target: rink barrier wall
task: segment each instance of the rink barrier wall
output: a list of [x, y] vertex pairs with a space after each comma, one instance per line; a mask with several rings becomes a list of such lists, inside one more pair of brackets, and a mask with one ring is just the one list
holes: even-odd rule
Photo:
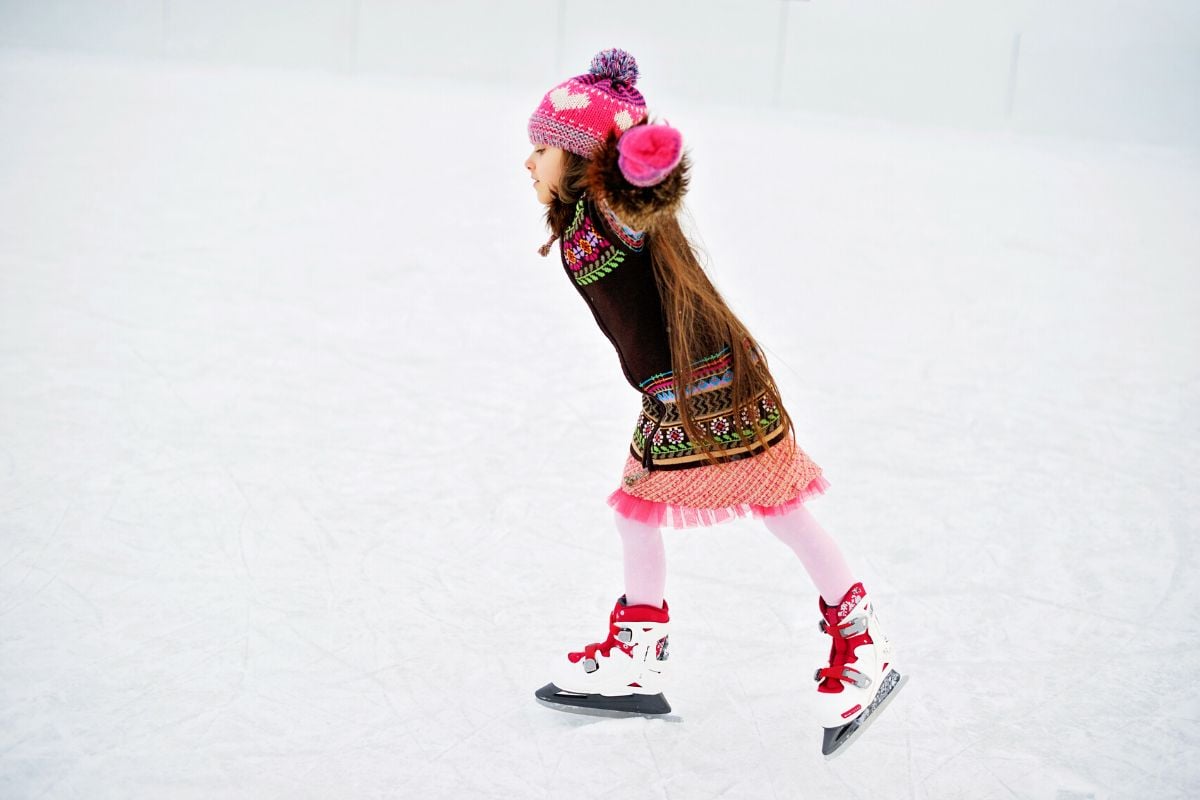
[[1200, 4], [1177, 0], [1150, 0], [1131, 17], [1125, 4], [1099, 5], [1081, 0], [981, 0], [971, 3], [862, 0], [852, 3], [823, 0], [747, 0], [714, 2], [611, 0], [599, 16], [594, 3], [577, 0], [532, 0], [419, 3], [351, 0], [0, 0], [0, 47], [38, 48], [415, 78], [494, 81], [533, 89], [583, 70], [596, 50], [619, 44], [639, 56], [647, 95], [662, 106], [677, 99], [855, 115], [919, 124], [1062, 134], [1194, 146], [1200, 139]]

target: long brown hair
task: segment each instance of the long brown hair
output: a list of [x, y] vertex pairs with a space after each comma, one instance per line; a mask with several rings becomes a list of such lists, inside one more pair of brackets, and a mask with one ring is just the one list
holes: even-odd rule
[[[765, 449], [768, 443], [753, 402], [761, 392], [777, 408], [786, 437], [793, 425], [761, 349], [706, 275], [695, 249], [673, 214], [646, 233], [647, 245], [665, 317], [680, 421], [697, 452], [703, 452], [710, 463], [719, 464], [718, 457], [726, 448], [699, 425], [686, 398], [687, 377], [693, 364], [728, 345], [731, 356], [733, 429], [743, 447], [756, 438]], [[553, 235], [542, 255], [574, 220], [576, 204], [586, 191], [590, 161], [574, 153], [564, 150], [564, 168], [561, 182], [545, 212], [547, 225]], [[742, 425], [742, 411], [749, 417], [752, 433]]]
[[[547, 226], [554, 236], [548, 244], [561, 237], [574, 218], [577, 201], [586, 193], [587, 179], [590, 162], [582, 156], [570, 151], [563, 150], [563, 172], [559, 185], [552, 190], [553, 198], [546, 208], [545, 215]], [[548, 250], [541, 254], [547, 255]]]

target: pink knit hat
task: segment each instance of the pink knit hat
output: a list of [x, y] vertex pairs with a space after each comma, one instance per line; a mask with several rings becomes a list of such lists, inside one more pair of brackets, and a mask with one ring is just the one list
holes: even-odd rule
[[634, 88], [639, 74], [636, 61], [632, 55], [622, 49], [607, 49], [593, 57], [588, 74], [573, 77], [547, 93], [529, 120], [528, 130], [531, 143], [559, 147], [589, 159], [612, 131], [619, 135], [647, 117], [645, 98]]

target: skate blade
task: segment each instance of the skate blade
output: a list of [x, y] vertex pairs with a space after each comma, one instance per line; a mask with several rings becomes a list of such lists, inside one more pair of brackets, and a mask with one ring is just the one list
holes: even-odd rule
[[602, 695], [567, 692], [550, 683], [535, 692], [535, 696], [539, 703], [555, 710], [584, 715], [612, 718], [642, 717], [677, 722], [682, 721], [679, 716], [670, 714], [671, 708], [663, 695], [632, 695], [611, 697]]
[[844, 726], [825, 729], [822, 751], [827, 761], [839, 755], [861, 735], [908, 681], [908, 675], [902, 675], [893, 669], [884, 678], [879, 692], [865, 711], [852, 722]]

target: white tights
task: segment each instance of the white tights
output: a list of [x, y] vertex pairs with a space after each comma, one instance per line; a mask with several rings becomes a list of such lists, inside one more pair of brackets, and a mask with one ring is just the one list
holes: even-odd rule
[[[802, 504], [784, 515], [762, 517], [767, 529], [795, 552], [821, 595], [828, 604], [838, 604], [855, 581], [837, 544]], [[616, 524], [622, 540], [626, 600], [629, 605], [647, 604], [661, 608], [665, 589], [666, 569], [663, 540], [660, 528], [615, 514]]]

